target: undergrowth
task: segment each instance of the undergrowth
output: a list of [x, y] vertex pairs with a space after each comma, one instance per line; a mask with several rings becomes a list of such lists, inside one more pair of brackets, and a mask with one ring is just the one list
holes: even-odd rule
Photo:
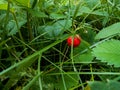
[[[1, 0], [0, 3], [0, 56], [0, 89], [3, 90], [119, 90], [120, 86], [120, 69], [120, 22], [120, 0]], [[70, 36], [72, 36], [76, 34], [80, 35], [81, 39], [81, 43], [78, 47], [68, 46], [66, 40]]]

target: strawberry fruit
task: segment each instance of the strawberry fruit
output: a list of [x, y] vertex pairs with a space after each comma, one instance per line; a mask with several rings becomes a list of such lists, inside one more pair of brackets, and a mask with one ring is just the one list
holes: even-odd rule
[[80, 45], [81, 41], [81, 39], [79, 35], [77, 33], [75, 36], [71, 36], [67, 38], [67, 42], [68, 46], [72, 46], [72, 39], [73, 41], [73, 47], [76, 47]]

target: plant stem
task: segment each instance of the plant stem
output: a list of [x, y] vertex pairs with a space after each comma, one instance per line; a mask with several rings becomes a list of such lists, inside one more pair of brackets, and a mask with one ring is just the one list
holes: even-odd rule
[[29, 35], [30, 42], [32, 39], [33, 41], [33, 34], [32, 29], [30, 23], [31, 23], [30, 19], [30, 15], [27, 10], [27, 27]]
[[[19, 35], [20, 39], [24, 42], [24, 40], [21, 33], [18, 23], [17, 19], [14, 12], [12, 13], [16, 23]], [[28, 52], [26, 50], [25, 52], [25, 56], [28, 56]], [[24, 44], [23, 46], [24, 50], [26, 47]]]
[[[40, 65], [42, 54], [43, 53], [39, 53], [38, 64], [38, 74], [42, 73], [41, 72], [40, 68], [41, 64]], [[42, 83], [41, 76], [39, 76], [39, 86], [40, 90], [44, 90], [42, 88]]]

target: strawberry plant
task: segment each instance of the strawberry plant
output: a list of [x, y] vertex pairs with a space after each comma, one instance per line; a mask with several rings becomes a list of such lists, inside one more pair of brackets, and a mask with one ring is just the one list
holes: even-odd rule
[[119, 72], [120, 64], [120, 15], [120, 0], [0, 0], [0, 54], [0, 89], [3, 90], [119, 90], [120, 86], [120, 70]]

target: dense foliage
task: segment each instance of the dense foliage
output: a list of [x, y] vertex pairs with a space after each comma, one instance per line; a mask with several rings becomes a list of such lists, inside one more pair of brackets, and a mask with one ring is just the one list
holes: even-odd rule
[[[120, 0], [0, 0], [0, 62], [0, 89], [3, 90], [119, 90], [120, 86], [120, 51]], [[80, 45], [74, 48], [73, 45], [68, 45], [66, 41], [68, 37], [75, 36], [77, 33], [81, 38]]]

